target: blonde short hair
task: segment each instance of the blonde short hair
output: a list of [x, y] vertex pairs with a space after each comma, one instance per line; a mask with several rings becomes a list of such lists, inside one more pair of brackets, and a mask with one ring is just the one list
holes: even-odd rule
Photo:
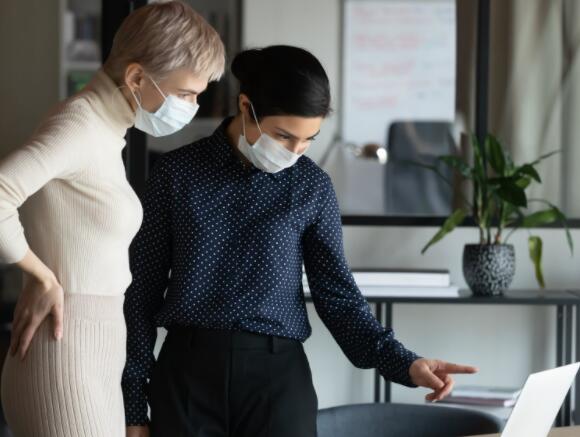
[[187, 68], [197, 75], [204, 75], [211, 81], [218, 80], [223, 75], [225, 66], [225, 49], [218, 33], [204, 18], [189, 6], [180, 1], [157, 1], [139, 8], [126, 17], [115, 35], [111, 51], [105, 63], [104, 68], [108, 75], [119, 84], [123, 82], [126, 67], [133, 62], [138, 63], [152, 76], [160, 80], [166, 75], [179, 68]]

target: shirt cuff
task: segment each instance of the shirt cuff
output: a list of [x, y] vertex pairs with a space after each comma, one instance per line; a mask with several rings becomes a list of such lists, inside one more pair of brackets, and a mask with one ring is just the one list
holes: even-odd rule
[[132, 380], [122, 380], [122, 387], [124, 402], [126, 426], [143, 426], [149, 423], [148, 417], [147, 394], [147, 380], [136, 379]]
[[409, 370], [414, 361], [422, 357], [405, 348], [401, 343], [395, 341], [395, 343], [390, 351], [388, 350], [380, 356], [378, 369], [381, 375], [386, 379], [399, 384], [413, 388], [418, 386], [412, 382]]

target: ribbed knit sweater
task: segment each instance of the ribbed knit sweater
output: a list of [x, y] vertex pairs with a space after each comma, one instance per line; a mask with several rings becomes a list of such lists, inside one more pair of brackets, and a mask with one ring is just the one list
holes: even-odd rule
[[0, 259], [7, 263], [15, 263], [22, 259], [30, 248], [55, 274], [65, 292], [99, 295], [122, 295], [131, 281], [128, 259], [128, 248], [141, 223], [142, 213], [140, 202], [127, 180], [121, 154], [126, 130], [134, 123], [135, 115], [128, 102], [115, 84], [103, 71], [99, 71], [89, 85], [77, 94], [55, 107], [44, 120], [27, 142], [0, 162]]

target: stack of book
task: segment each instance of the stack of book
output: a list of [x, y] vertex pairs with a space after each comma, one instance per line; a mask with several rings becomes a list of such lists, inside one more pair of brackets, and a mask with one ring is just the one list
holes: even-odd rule
[[[459, 296], [459, 288], [451, 283], [449, 271], [445, 270], [419, 270], [397, 269], [357, 269], [352, 272], [355, 280], [363, 295], [367, 297], [455, 297]], [[303, 279], [303, 284], [305, 292], [309, 294], [308, 283], [305, 275]]]
[[470, 386], [462, 387], [456, 387], [448, 397], [440, 401], [442, 403], [495, 407], [513, 407], [522, 389], [510, 388], [480, 387]]

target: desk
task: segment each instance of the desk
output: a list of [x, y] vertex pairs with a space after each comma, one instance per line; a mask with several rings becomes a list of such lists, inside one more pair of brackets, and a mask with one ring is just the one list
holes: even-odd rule
[[[580, 361], [580, 330], [577, 321], [580, 314], [580, 290], [543, 291], [539, 290], [509, 290], [503, 296], [475, 297], [467, 290], [462, 290], [459, 297], [441, 298], [381, 297], [368, 297], [367, 302], [376, 304], [376, 317], [385, 327], [393, 327], [393, 308], [395, 304], [426, 304], [511, 305], [552, 306], [556, 307], [557, 320], [556, 341], [557, 348], [556, 365], [560, 366], [574, 362]], [[557, 426], [567, 426], [571, 424], [572, 416], [571, 393], [568, 393], [556, 420]], [[379, 374], [375, 371], [375, 391], [374, 398], [375, 402], [381, 402], [381, 379]], [[576, 405], [580, 405], [580, 377], [577, 377], [573, 391], [576, 398]], [[390, 402], [391, 395], [390, 382], [385, 382], [383, 402]], [[576, 351], [573, 358], [573, 329], [576, 329]], [[574, 423], [580, 423], [580, 407], [574, 414]]]
[[[580, 426], [573, 427], [569, 427], [555, 428], [549, 433], [548, 437], [576, 437], [580, 436]], [[500, 437], [500, 434], [486, 434], [488, 435], [472, 436], [473, 437]]]

